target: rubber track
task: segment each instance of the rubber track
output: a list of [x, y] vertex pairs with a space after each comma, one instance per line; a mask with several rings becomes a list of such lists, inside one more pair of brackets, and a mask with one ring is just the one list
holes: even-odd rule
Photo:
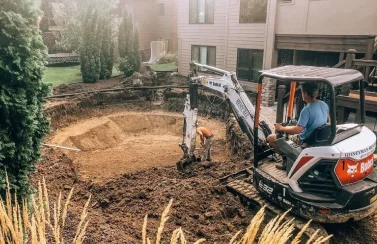
[[[272, 218], [279, 214], [280, 216], [285, 213], [283, 210], [275, 206], [263, 199], [253, 185], [241, 180], [234, 180], [225, 186], [232, 192], [238, 195], [242, 198], [246, 198], [246, 201], [252, 201], [252, 204], [260, 208], [266, 205], [266, 210], [272, 213]], [[308, 240], [318, 229], [319, 232], [316, 239], [320, 236], [327, 237], [328, 233], [323, 226], [317, 223], [312, 222], [306, 230], [304, 234]], [[302, 218], [288, 213], [285, 218], [285, 220], [290, 220], [294, 218], [293, 224], [295, 225], [296, 229], [301, 230], [307, 224], [308, 220]], [[305, 241], [301, 243], [306, 243]], [[329, 243], [328, 241], [324, 243]]]

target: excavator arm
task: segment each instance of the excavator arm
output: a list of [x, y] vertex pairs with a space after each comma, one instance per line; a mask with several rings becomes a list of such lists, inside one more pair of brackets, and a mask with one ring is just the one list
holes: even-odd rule
[[[224, 99], [228, 102], [232, 111], [242, 130], [247, 136], [251, 143], [254, 144], [254, 136], [253, 132], [255, 116], [255, 108], [249, 99], [246, 93], [238, 81], [235, 73], [209, 66], [191, 62], [191, 72], [188, 77], [190, 86], [190, 91], [186, 99], [184, 113], [184, 121], [183, 140], [180, 146], [184, 153], [183, 158], [178, 163], [178, 169], [182, 170], [189, 164], [199, 160], [194, 154], [196, 147], [196, 134], [198, 106], [198, 88], [201, 87], [215, 91], [223, 95]], [[264, 121], [259, 122], [258, 135], [258, 145], [254, 145], [254, 147], [259, 147], [259, 151], [266, 151], [269, 147], [266, 142], [266, 138], [272, 132]], [[200, 76], [199, 73], [201, 71], [209, 72], [214, 74], [214, 76]]]

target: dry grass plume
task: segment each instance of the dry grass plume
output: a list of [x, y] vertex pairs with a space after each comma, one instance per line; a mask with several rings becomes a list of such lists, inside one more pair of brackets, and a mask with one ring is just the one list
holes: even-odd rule
[[[80, 222], [77, 228], [76, 236], [74, 240], [70, 242], [65, 241], [62, 235], [66, 221], [67, 216], [67, 212], [73, 192], [73, 188], [70, 192], [64, 203], [64, 207], [62, 209], [62, 196], [60, 193], [58, 200], [52, 206], [50, 203], [46, 184], [44, 179], [38, 186], [36, 197], [32, 196], [30, 201], [25, 200], [19, 201], [16, 196], [11, 197], [9, 182], [7, 177], [7, 186], [5, 202], [0, 198], [0, 244], [4, 243], [11, 244], [21, 244], [25, 243], [38, 244], [56, 243], [57, 244], [69, 243], [76, 244], [81, 244], [85, 237], [85, 231], [88, 223], [87, 218], [87, 212], [90, 198], [82, 211]], [[49, 207], [53, 206], [52, 211]], [[22, 205], [18, 204], [22, 201]]]
[[[284, 221], [289, 211], [280, 216], [276, 216], [275, 218], [268, 222], [266, 226], [261, 230], [261, 225], [265, 218], [265, 207], [262, 207], [251, 221], [249, 226], [242, 236], [241, 235], [242, 231], [238, 231], [229, 242], [229, 244], [252, 244], [257, 243], [262, 244], [266, 243], [273, 244], [284, 244], [289, 243], [293, 239], [292, 243], [296, 244], [301, 243], [301, 240], [304, 233], [310, 225], [311, 221], [309, 221], [297, 235], [293, 237], [293, 233], [295, 229], [294, 223], [294, 218], [289, 220]], [[147, 236], [147, 223], [148, 215], [145, 216], [142, 231], [142, 244], [160, 244], [162, 240], [162, 235], [165, 224], [170, 216], [168, 216], [173, 200], [171, 200], [163, 212], [157, 234], [156, 242], [152, 242]], [[177, 244], [179, 243], [184, 244], [188, 243], [184, 235], [182, 228], [174, 230], [170, 238], [170, 244]], [[333, 236], [331, 235], [326, 237], [318, 236], [319, 230], [317, 230], [310, 238], [307, 242], [307, 244], [315, 244], [326, 243]], [[201, 239], [194, 242], [194, 244], [205, 243], [206, 240]]]

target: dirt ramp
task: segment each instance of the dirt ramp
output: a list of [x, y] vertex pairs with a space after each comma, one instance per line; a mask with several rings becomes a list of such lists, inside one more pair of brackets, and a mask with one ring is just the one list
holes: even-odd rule
[[[149, 168], [175, 165], [182, 155], [182, 151], [178, 146], [182, 139], [183, 116], [175, 113], [167, 113], [157, 112], [147, 113], [125, 112], [82, 121], [63, 129], [55, 134], [51, 139], [50, 143], [77, 148], [83, 151], [75, 152], [68, 151], [67, 155], [72, 159], [74, 164], [78, 167], [81, 178], [97, 181], [103, 181], [127, 173]], [[200, 125], [209, 127], [214, 133], [217, 140], [214, 146], [213, 158], [222, 161], [227, 157], [226, 152], [221, 149], [216, 149], [216, 144], [224, 146], [225, 136], [225, 126], [220, 122], [213, 120], [198, 121]]]

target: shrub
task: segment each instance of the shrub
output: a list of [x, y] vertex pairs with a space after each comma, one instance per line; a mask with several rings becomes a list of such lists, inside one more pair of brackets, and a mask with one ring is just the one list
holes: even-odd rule
[[134, 28], [134, 24], [132, 19], [132, 15], [128, 14], [127, 10], [123, 10], [123, 17], [121, 22], [119, 26], [118, 41], [118, 49], [120, 57], [119, 62], [118, 68], [121, 72], [125, 74], [126, 77], [130, 77], [134, 72], [138, 72], [140, 69], [139, 43], [139, 38], [138, 29]]
[[47, 55], [47, 51], [43, 43], [37, 23], [39, 15], [32, 0], [5, 0], [1, 1], [0, 22], [0, 100], [0, 192], [5, 193], [5, 169], [8, 171], [11, 188], [18, 194], [25, 197], [32, 191], [27, 178], [35, 169], [34, 164], [40, 157], [40, 147], [43, 137], [49, 130], [49, 122], [43, 114], [43, 99], [48, 93], [48, 87], [42, 83]]
[[176, 55], [174, 54], [169, 53], [171, 54], [166, 54], [165, 56], [161, 57], [159, 61], [157, 62], [160, 64], [166, 64], [171, 63], [176, 61]]
[[131, 57], [127, 57], [119, 59], [119, 69], [126, 77], [130, 77], [131, 76], [136, 72], [138, 71], [137, 66], [138, 66], [137, 61], [133, 56], [129, 56]]

